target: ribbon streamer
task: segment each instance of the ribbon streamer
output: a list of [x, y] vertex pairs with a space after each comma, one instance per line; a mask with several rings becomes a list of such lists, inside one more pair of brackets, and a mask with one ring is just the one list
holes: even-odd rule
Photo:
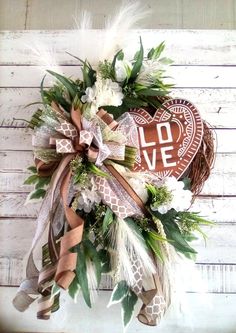
[[149, 290], [144, 290], [143, 283], [144, 278], [143, 273], [142, 266], [140, 260], [136, 258], [131, 258], [132, 262], [133, 273], [136, 278], [136, 282], [131, 288], [136, 295], [142, 300], [143, 304], [137, 316], [140, 322], [149, 326], [156, 326], [158, 321], [159, 323], [167, 309], [167, 305], [164, 296], [161, 284], [159, 278], [157, 274], [153, 275], [152, 280], [153, 280], [154, 288]]

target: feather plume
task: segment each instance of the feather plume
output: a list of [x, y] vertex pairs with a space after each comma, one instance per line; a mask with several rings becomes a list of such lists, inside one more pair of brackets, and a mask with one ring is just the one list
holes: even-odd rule
[[132, 266], [135, 259], [138, 259], [141, 263], [144, 276], [150, 276], [155, 273], [155, 266], [151, 257], [149, 256], [144, 239], [143, 239], [141, 234], [139, 234], [136, 228], [134, 228], [132, 224], [128, 222], [118, 218], [116, 222], [111, 230], [110, 239], [111, 243], [111, 247], [115, 250], [112, 258], [113, 262], [113, 266], [117, 268], [117, 280], [119, 281], [125, 279], [127, 283], [131, 286], [134, 284], [135, 280], [134, 272]]
[[164, 296], [166, 300], [167, 304], [174, 303], [180, 309], [185, 313], [188, 306], [186, 292], [192, 288], [192, 285], [202, 298], [203, 301], [205, 301], [205, 297], [206, 287], [205, 283], [196, 268], [194, 262], [186, 258], [182, 255], [176, 252], [172, 246], [169, 246], [169, 258], [163, 263], [157, 262], [157, 266], [158, 274], [161, 280]]
[[[73, 17], [74, 27], [76, 29], [71, 31], [71, 39], [67, 41], [67, 51], [85, 60], [86, 59], [95, 66], [101, 61], [105, 59], [111, 59], [118, 50], [128, 45], [131, 37], [130, 31], [139, 22], [150, 12], [138, 1], [123, 1], [121, 6], [116, 15], [112, 17], [108, 17], [106, 22], [104, 31], [99, 38], [99, 42], [97, 42], [97, 32], [92, 29], [92, 14], [86, 10]], [[30, 50], [31, 54], [41, 73], [45, 73], [45, 70], [52, 70], [58, 73], [63, 74], [57, 58], [57, 51], [50, 41], [50, 43], [43, 43], [40, 39], [36, 40], [35, 39], [30, 41], [27, 47]], [[91, 45], [92, 40], [96, 43]], [[96, 48], [96, 52], [94, 52], [94, 48]]]
[[95, 267], [91, 260], [88, 258], [87, 257], [86, 262], [87, 278], [88, 282], [88, 286], [90, 293], [91, 302], [94, 303], [95, 303], [97, 296], [98, 285], [96, 276]]
[[31, 54], [31, 58], [37, 66], [37, 69], [39, 69], [40, 75], [40, 80], [42, 74], [45, 74], [46, 70], [51, 70], [56, 72], [62, 74], [62, 68], [60, 68], [59, 63], [57, 59], [57, 54], [56, 50], [54, 46], [50, 44], [51, 45], [42, 42], [39, 40], [35, 39], [31, 41], [30, 40], [30, 44], [26, 45], [29, 50]]
[[89, 12], [85, 10], [82, 12], [81, 12], [73, 17], [74, 19], [74, 28], [79, 30], [83, 30], [92, 29], [92, 14]]
[[108, 17], [108, 18], [105, 24], [105, 36], [103, 44], [101, 48], [100, 60], [109, 59], [120, 49], [124, 47], [127, 42], [127, 38], [128, 36], [129, 30], [135, 28], [138, 22], [145, 18], [150, 12], [138, 1], [123, 1], [121, 6], [116, 15], [112, 17]]

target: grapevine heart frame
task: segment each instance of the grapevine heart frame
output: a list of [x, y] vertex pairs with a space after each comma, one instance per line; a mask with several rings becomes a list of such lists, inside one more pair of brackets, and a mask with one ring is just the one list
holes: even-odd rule
[[[32, 245], [26, 269], [26, 279], [22, 283], [13, 303], [18, 310], [23, 311], [39, 296], [38, 319], [48, 319], [59, 307], [60, 289], [68, 290], [70, 296], [75, 299], [79, 289], [86, 303], [90, 308], [97, 293], [102, 275], [109, 274], [113, 280], [114, 287], [109, 304], [121, 303], [124, 328], [130, 323], [135, 305], [139, 299], [142, 304], [138, 314], [139, 321], [148, 325], [155, 325], [161, 320], [172, 299], [173, 274], [175, 257], [195, 259], [196, 252], [190, 245], [196, 231], [201, 233], [200, 227], [212, 223], [188, 209], [209, 175], [214, 156], [213, 138], [210, 129], [202, 119], [196, 107], [190, 102], [182, 98], [170, 98], [171, 85], [165, 83], [165, 66], [172, 62], [163, 55], [164, 43], [152, 48], [146, 55], [140, 38], [140, 48], [131, 60], [127, 60], [121, 49], [111, 58], [99, 61], [94, 69], [87, 60], [78, 60], [82, 65], [82, 79], [73, 80], [53, 71], [47, 70], [57, 81], [52, 88], [45, 89], [41, 83], [42, 106], [37, 109], [29, 123], [29, 127], [33, 129], [32, 141], [35, 165], [28, 168], [32, 174], [24, 183], [35, 185], [28, 200], [43, 199], [37, 220], [37, 229]], [[34, 261], [34, 251], [46, 231], [48, 240], [42, 247], [42, 267], [38, 269]]]

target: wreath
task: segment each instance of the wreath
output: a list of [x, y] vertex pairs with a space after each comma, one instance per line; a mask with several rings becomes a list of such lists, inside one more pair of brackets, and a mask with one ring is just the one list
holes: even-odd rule
[[[51, 313], [59, 308], [60, 289], [66, 290], [74, 300], [80, 290], [86, 304], [90, 307], [95, 300], [103, 274], [111, 275], [114, 285], [109, 304], [121, 303], [124, 328], [130, 322], [136, 302], [141, 299], [142, 305], [137, 317], [143, 324], [154, 325], [160, 320], [172, 301], [173, 271], [176, 258], [196, 259], [196, 252], [190, 242], [196, 238], [196, 231], [204, 236], [200, 226], [212, 224], [198, 213], [190, 211], [189, 207], [209, 176], [214, 156], [213, 138], [209, 127], [201, 118], [195, 106], [187, 100], [170, 97], [172, 85], [165, 83], [165, 67], [173, 62], [162, 55], [165, 43], [151, 49], [146, 55], [140, 38], [140, 48], [131, 60], [127, 60], [122, 50], [118, 51], [112, 60], [101, 60], [95, 70], [87, 60], [78, 59], [81, 65], [83, 79], [73, 80], [58, 73], [47, 70], [57, 81], [50, 89], [44, 89], [44, 78], [41, 84], [42, 102], [30, 121], [28, 125], [33, 131], [32, 137], [35, 165], [28, 168], [31, 174], [24, 183], [34, 185], [34, 190], [29, 194], [28, 200], [43, 199], [37, 220], [37, 227], [26, 269], [26, 279], [22, 283], [13, 303], [18, 310], [23, 311], [39, 296], [39, 307], [37, 315], [38, 319], [48, 319]], [[33, 254], [45, 232], [48, 240], [42, 247], [42, 267], [37, 269]]]

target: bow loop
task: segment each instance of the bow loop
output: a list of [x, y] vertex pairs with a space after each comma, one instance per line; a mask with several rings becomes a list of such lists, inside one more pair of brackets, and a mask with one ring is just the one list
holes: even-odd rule
[[78, 135], [78, 133], [75, 126], [74, 126], [70, 123], [66, 121], [62, 121], [61, 124], [56, 127], [55, 128], [56, 131], [62, 134], [66, 137], [72, 139], [70, 140], [74, 140]]
[[63, 137], [55, 138], [50, 137], [50, 144], [56, 146], [57, 153], [66, 154], [74, 153], [83, 151], [85, 155], [87, 155], [89, 161], [94, 163], [98, 166], [102, 166], [104, 161], [108, 159], [119, 161], [124, 161], [126, 157], [126, 150], [127, 144], [134, 146], [133, 142], [138, 140], [132, 140], [134, 137], [134, 130], [136, 127], [132, 119], [128, 114], [120, 120], [120, 122], [115, 121], [112, 116], [102, 109], [98, 111], [96, 117], [91, 120], [87, 120], [81, 117], [81, 113], [79, 109], [72, 108], [71, 113], [71, 120], [73, 124], [64, 119], [60, 118], [60, 124], [54, 129], [59, 133], [63, 135]]

